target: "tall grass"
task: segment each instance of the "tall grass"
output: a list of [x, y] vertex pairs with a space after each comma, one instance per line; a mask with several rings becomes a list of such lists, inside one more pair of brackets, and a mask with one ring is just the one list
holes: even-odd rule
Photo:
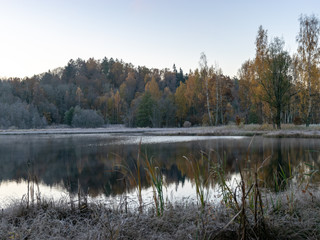
[[[224, 229], [235, 221], [237, 221], [239, 225], [238, 232], [239, 239], [258, 238], [264, 238], [268, 237], [268, 232], [266, 231], [264, 217], [264, 205], [262, 198], [260, 187], [260, 182], [258, 176], [259, 172], [263, 167], [264, 163], [270, 159], [270, 156], [264, 160], [259, 168], [256, 163], [254, 168], [248, 168], [249, 173], [246, 179], [244, 176], [245, 172], [242, 168], [238, 161], [236, 161], [240, 177], [240, 181], [234, 186], [229, 185], [225, 169], [225, 160], [226, 156], [224, 156], [224, 160], [220, 159], [220, 154], [216, 153], [219, 160], [216, 166], [212, 169], [218, 177], [217, 180], [221, 190], [224, 204], [229, 207], [235, 210], [235, 215], [227, 224]], [[250, 142], [248, 147], [245, 161], [250, 163], [250, 147], [254, 139], [254, 136]], [[253, 225], [251, 228], [249, 221], [253, 217]], [[250, 173], [254, 170], [253, 174]]]
[[137, 191], [137, 195], [139, 204], [139, 212], [142, 212], [143, 210], [142, 188], [141, 179], [141, 150], [142, 138], [139, 143], [138, 150], [138, 152], [136, 162], [134, 160], [133, 163], [134, 168], [132, 169], [121, 157], [121, 156], [116, 155], [116, 156], [118, 160], [114, 164], [114, 170], [119, 172], [123, 175], [123, 179], [126, 186], [126, 179], [128, 179], [128, 182], [131, 186], [136, 187]]
[[35, 202], [35, 198], [37, 201], [37, 203], [41, 203], [41, 194], [39, 186], [38, 179], [34, 171], [34, 163], [32, 160], [28, 159], [27, 164], [27, 194], [26, 198], [27, 204], [27, 208], [31, 207], [30, 206], [30, 202], [31, 202], [31, 206], [34, 206]]
[[145, 158], [146, 170], [148, 174], [153, 190], [153, 196], [157, 214], [158, 216], [162, 216], [163, 215], [164, 207], [163, 184], [163, 176], [160, 168], [156, 161], [155, 161], [153, 157], [149, 158], [147, 154], [146, 153]]
[[125, 180], [127, 178], [132, 187], [136, 187], [137, 191], [139, 206], [139, 211], [142, 212], [143, 208], [142, 190], [141, 175], [142, 171], [145, 171], [147, 175], [147, 179], [152, 187], [153, 191], [153, 197], [157, 215], [160, 216], [163, 214], [164, 208], [164, 196], [163, 189], [164, 185], [163, 176], [161, 169], [157, 161], [152, 157], [149, 158], [147, 152], [145, 153], [143, 159], [141, 156], [141, 148], [142, 140], [140, 140], [137, 159], [133, 162], [134, 170], [131, 169], [126, 162], [122, 161], [120, 157], [120, 161], [114, 164], [115, 170], [120, 172], [123, 176]]
[[200, 203], [201, 207], [204, 208], [209, 197], [210, 183], [212, 183], [213, 176], [211, 174], [213, 173], [209, 170], [213, 167], [213, 163], [210, 159], [210, 153], [209, 155], [203, 152], [201, 152], [200, 159], [197, 159], [192, 156], [190, 157], [182, 156], [186, 159], [188, 168], [192, 172], [194, 180], [197, 198]]

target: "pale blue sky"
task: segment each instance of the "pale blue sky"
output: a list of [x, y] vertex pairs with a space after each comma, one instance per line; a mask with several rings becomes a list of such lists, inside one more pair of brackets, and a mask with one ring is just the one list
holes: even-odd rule
[[254, 58], [255, 48], [255, 39], [259, 25], [268, 30], [269, 39], [276, 36], [283, 37], [287, 48], [291, 53], [295, 52], [297, 47], [295, 39], [299, 29], [298, 17], [302, 14], [314, 14], [319, 18], [320, 0], [270, 0], [266, 1], [252, 0], [243, 1], [229, 0], [199, 0], [195, 1], [179, 0], [108, 0], [102, 1], [94, 0], [88, 1], [76, 0], [0, 0], [0, 77], [23, 77], [41, 73], [55, 68], [65, 66], [71, 58], [75, 59], [79, 57], [85, 59], [92, 57], [96, 59], [101, 59], [105, 56], [121, 59], [126, 62], [130, 62], [136, 66], [141, 65], [156, 68], [172, 68], [174, 63], [185, 71], [197, 69], [201, 51], [206, 53], [209, 65], [213, 65], [217, 62], [225, 74], [233, 77], [246, 59]]

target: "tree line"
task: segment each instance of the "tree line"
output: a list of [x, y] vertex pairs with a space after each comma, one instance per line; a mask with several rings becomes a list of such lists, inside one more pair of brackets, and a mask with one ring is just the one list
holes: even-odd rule
[[0, 128], [36, 128], [54, 124], [67, 124], [74, 127], [97, 127], [107, 124], [125, 124], [129, 127], [180, 127], [187, 123], [191, 125], [222, 125], [231, 122], [250, 124], [251, 123], [272, 123], [276, 128], [281, 128], [281, 123], [312, 124], [320, 122], [320, 105], [316, 104], [320, 101], [320, 63], [319, 36], [320, 30], [319, 19], [313, 16], [303, 16], [299, 17], [300, 29], [296, 39], [298, 46], [297, 52], [291, 56], [285, 49], [284, 40], [277, 37], [269, 41], [267, 31], [260, 25], [256, 39], [256, 51], [255, 58], [247, 60], [242, 64], [237, 77], [231, 78], [223, 73], [219, 66], [208, 66], [206, 55], [201, 53], [198, 69], [192, 70], [185, 74], [182, 70], [173, 65], [172, 69], [159, 69], [142, 66], [135, 67], [131, 64], [113, 58], [98, 60], [91, 58], [87, 60], [80, 59], [70, 60], [66, 66], [28, 78], [14, 78], [0, 79]]

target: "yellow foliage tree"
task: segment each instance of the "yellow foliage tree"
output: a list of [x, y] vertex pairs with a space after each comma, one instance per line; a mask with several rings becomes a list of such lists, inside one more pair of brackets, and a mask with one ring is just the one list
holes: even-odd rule
[[155, 77], [153, 76], [151, 80], [152, 81], [147, 82], [146, 86], [145, 87], [145, 91], [149, 91], [151, 95], [154, 100], [159, 100], [161, 98], [161, 94], [162, 95], [157, 82], [156, 81]]
[[312, 106], [314, 101], [313, 96], [319, 93], [319, 70], [320, 50], [319, 46], [320, 28], [319, 20], [313, 15], [309, 16], [301, 16], [299, 20], [300, 22], [300, 29], [299, 33], [297, 37], [298, 46], [299, 70], [300, 81], [303, 83], [302, 86], [304, 89], [299, 94], [302, 100], [301, 104], [302, 104], [301, 110], [307, 126], [309, 126], [311, 119]]
[[179, 87], [177, 88], [174, 96], [175, 102], [177, 108], [176, 112], [176, 116], [180, 123], [181, 124], [183, 124], [183, 120], [186, 118], [188, 110], [186, 95], [185, 96], [186, 90], [186, 84], [185, 84], [181, 82]]

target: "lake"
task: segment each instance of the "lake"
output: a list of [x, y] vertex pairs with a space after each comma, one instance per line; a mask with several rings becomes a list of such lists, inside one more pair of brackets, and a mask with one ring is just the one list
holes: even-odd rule
[[[27, 178], [32, 179], [39, 183], [34, 190], [39, 191], [42, 197], [57, 199], [78, 194], [78, 188], [91, 199], [103, 200], [120, 199], [124, 194], [130, 195], [133, 200], [135, 196], [135, 187], [127, 174], [125, 179], [119, 165], [128, 167], [132, 173], [136, 172], [135, 168], [141, 140], [140, 155], [141, 160], [153, 158], [163, 175], [165, 183], [165, 196], [171, 201], [183, 199], [196, 199], [194, 183], [194, 174], [191, 170], [186, 159], [200, 160], [201, 156], [214, 162], [225, 164], [225, 168], [231, 183], [239, 179], [239, 166], [249, 176], [253, 168], [263, 166], [258, 174], [262, 185], [274, 190], [275, 186], [275, 176], [284, 174], [288, 177], [293, 176], [297, 182], [304, 174], [319, 169], [320, 145], [320, 139], [271, 138], [255, 137], [219, 137], [197, 136], [142, 136], [134, 133], [130, 135], [118, 134], [88, 134], [62, 135], [30, 135], [0, 136], [0, 204], [8, 204], [13, 201], [25, 197], [27, 193]], [[141, 175], [144, 200], [152, 202], [152, 189], [142, 166]], [[212, 193], [214, 196], [216, 186], [212, 184]], [[314, 180], [318, 180], [316, 174]]]

